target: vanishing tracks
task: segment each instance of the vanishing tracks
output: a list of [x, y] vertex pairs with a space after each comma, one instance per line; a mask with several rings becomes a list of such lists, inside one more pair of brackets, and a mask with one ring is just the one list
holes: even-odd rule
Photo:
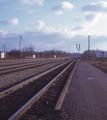
[[48, 59], [50, 60], [36, 61], [35, 60], [22, 62], [23, 61], [19, 62], [21, 61], [17, 62], [10, 63], [12, 62], [9, 63], [7, 63], [3, 64], [5, 63], [0, 63], [0, 67], [1, 65], [0, 70], [0, 75], [13, 72], [16, 71], [27, 69], [40, 66], [47, 64], [56, 62], [61, 61], [66, 59]]
[[[45, 72], [19, 84], [11, 88], [0, 93], [1, 102], [0, 103], [0, 119], [3, 120], [7, 120], [7, 119], [11, 120], [15, 120], [19, 118], [20, 118], [20, 116], [26, 112], [31, 106], [33, 104], [48, 90], [53, 86], [52, 90], [49, 91], [53, 92], [49, 94], [55, 93], [54, 94], [53, 96], [57, 96], [57, 98], [53, 98], [55, 102], [54, 104], [52, 102], [52, 109], [55, 104], [56, 103], [59, 96], [66, 82], [67, 78], [72, 70], [76, 62], [76, 60], [70, 60], [66, 62]], [[46, 104], [50, 104], [47, 100], [46, 103]], [[48, 98], [49, 98], [48, 94], [47, 97]], [[62, 78], [59, 77], [62, 76]], [[44, 96], [43, 98], [45, 98]], [[59, 89], [56, 89], [57, 88]]]

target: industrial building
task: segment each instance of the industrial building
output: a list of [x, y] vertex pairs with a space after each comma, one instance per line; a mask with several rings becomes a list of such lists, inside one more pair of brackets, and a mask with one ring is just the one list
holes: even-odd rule
[[96, 57], [99, 58], [107, 58], [107, 52], [105, 51], [97, 51]]
[[0, 59], [6, 58], [6, 53], [1, 51], [0, 52]]

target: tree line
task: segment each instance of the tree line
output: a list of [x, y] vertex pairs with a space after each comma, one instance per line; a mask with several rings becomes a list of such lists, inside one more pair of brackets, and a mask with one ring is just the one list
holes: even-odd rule
[[[87, 50], [86, 51], [85, 50], [81, 56], [83, 58], [96, 58], [97, 52], [98, 50], [89, 50], [91, 51]], [[103, 50], [101, 50], [101, 51], [102, 51]], [[99, 51], [100, 51], [100, 50], [99, 50]]]
[[21, 58], [25, 58], [27, 56], [31, 56], [35, 55], [36, 58], [52, 58], [56, 56], [57, 57], [66, 57], [70, 56], [70, 54], [65, 52], [66, 51], [56, 50], [49, 50], [40, 52], [36, 52], [34, 47], [35, 46], [31, 45], [27, 47], [23, 47], [21, 51], [20, 51], [16, 49], [10, 50], [12, 51], [7, 52], [7, 57], [10, 58], [16, 59]]

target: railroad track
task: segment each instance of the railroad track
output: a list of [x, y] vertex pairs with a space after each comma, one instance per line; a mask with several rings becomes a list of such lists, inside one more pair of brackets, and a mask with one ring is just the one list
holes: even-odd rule
[[25, 61], [29, 61], [36, 60], [34, 61], [39, 60], [37, 61], [41, 60], [52, 59], [54, 58], [35, 58], [31, 59], [15, 59], [5, 60], [0, 59], [0, 63], [8, 63], [19, 62], [23, 62], [23, 60]]
[[[54, 70], [47, 71], [47, 75], [44, 71], [45, 75], [43, 75], [43, 76], [39, 78], [35, 81], [36, 78], [30, 78], [32, 79], [29, 84], [25, 85], [21, 88], [20, 89], [20, 84], [18, 89], [19, 90], [14, 91], [14, 89], [11, 94], [7, 91], [3, 91], [2, 93], [4, 92], [6, 96], [1, 96], [4, 98], [1, 98], [0, 107], [1, 107], [0, 110], [0, 115], [2, 119], [0, 120], [7, 120], [7, 119], [11, 120], [15, 120], [21, 115], [36, 101], [49, 89], [51, 85], [55, 86], [55, 81], [57, 81], [57, 80], [63, 73], [66, 74], [66, 70], [71, 66], [73, 69], [74, 63], [77, 61], [75, 60], [70, 60], [55, 68], [52, 69]], [[59, 80], [61, 85], [62, 82]], [[63, 83], [64, 86], [65, 82], [65, 80]], [[20, 109], [19, 110], [19, 111], [16, 110]], [[69, 71], [70, 73], [70, 70]], [[32, 81], [34, 82], [31, 82]]]
[[[1, 98], [5, 96], [18, 89], [19, 88], [20, 88], [25, 85], [29, 83], [29, 82], [33, 82], [32, 81], [37, 79], [46, 74], [58, 68], [68, 62], [69, 61], [66, 62], [59, 65], [44, 72], [29, 79], [24, 81], [25, 82], [22, 82], [8, 89], [1, 92], [0, 93], [0, 98]], [[71, 60], [70, 59], [70, 61], [71, 61]]]
[[20, 60], [16, 60], [12, 61], [12, 60], [7, 61], [9, 60], [3, 61], [1, 62], [0, 60], [0, 65], [1, 67], [5, 66], [9, 66], [13, 65], [22, 64], [35, 62], [39, 62], [42, 61], [40, 62], [50, 60], [54, 60], [54, 58], [49, 58], [47, 59], [32, 59], [28, 60], [30, 59], [26, 60], [27, 59]]
[[35, 58], [34, 60], [24, 60], [23, 58], [23, 61], [8, 61], [0, 62], [0, 66], [3, 67], [3, 66], [7, 66], [19, 64], [23, 64], [27, 63], [36, 62]]
[[[2, 67], [0, 68], [0, 76], [1, 74], [6, 74], [6, 73], [14, 72], [14, 71], [24, 70], [24, 69], [33, 68], [34, 67], [42, 66], [42, 65], [49, 64], [49, 63], [54, 63], [54, 62], [62, 61], [66, 59], [57, 59], [57, 60], [45, 60], [45, 61], [37, 61], [37, 62], [33, 62], [33, 63], [21, 64], [21, 65], [14, 65], [14, 66]], [[67, 59], [66, 60], [67, 60]]]

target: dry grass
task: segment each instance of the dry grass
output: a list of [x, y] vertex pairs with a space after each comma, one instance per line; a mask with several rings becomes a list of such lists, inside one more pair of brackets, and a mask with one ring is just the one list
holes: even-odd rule
[[95, 66], [103, 71], [107, 73], [107, 59], [103, 59], [99, 58], [101, 59], [92, 58], [90, 59], [85, 59], [81, 61], [84, 61], [89, 62], [91, 64]]

